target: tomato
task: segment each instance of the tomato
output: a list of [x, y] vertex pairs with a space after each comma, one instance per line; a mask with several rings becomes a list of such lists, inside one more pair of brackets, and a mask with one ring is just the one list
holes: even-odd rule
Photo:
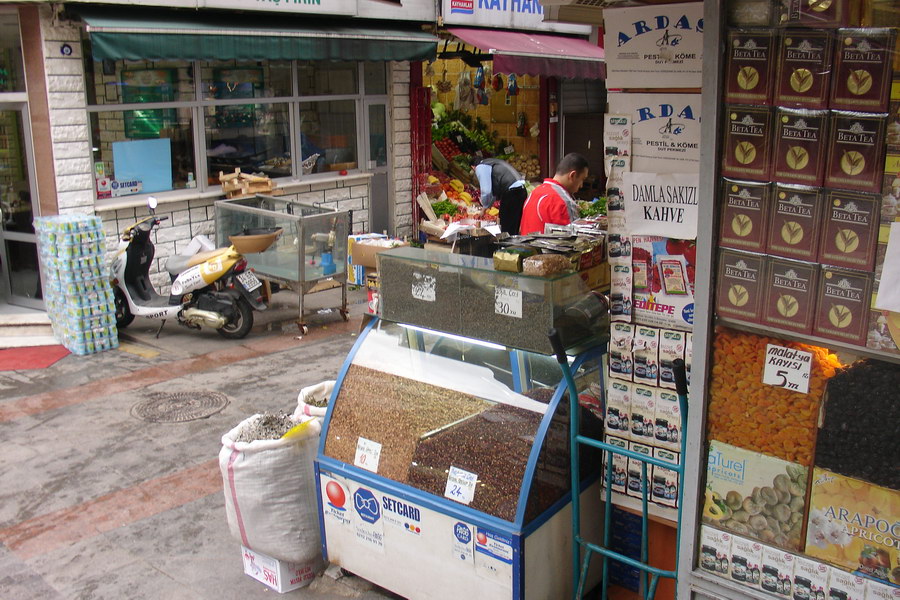
[[346, 176], [348, 173], [348, 172], [345, 168], [344, 170], [342, 170], [338, 173], [342, 176]]

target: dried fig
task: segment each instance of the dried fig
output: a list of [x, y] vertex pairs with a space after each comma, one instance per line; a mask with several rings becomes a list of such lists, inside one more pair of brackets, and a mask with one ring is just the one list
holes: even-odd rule
[[767, 486], [760, 489], [760, 495], [766, 504], [774, 505], [778, 503], [778, 496], [773, 488]]
[[774, 479], [773, 483], [776, 490], [787, 492], [789, 485], [791, 482], [790, 478], [784, 474], [778, 474]]
[[805, 483], [803, 484], [804, 488], [795, 483], [792, 483], [789, 487], [789, 491], [792, 496], [803, 497], [805, 494]]
[[736, 510], [741, 508], [742, 498], [741, 494], [736, 491], [732, 490], [727, 493], [726, 497], [725, 502], [731, 509]]
[[791, 500], [791, 494], [786, 490], [776, 489], [776, 495], [777, 493], [779, 503], [784, 504], [788, 504]]
[[755, 502], [750, 498], [745, 498], [742, 503], [742, 508], [750, 515], [757, 515], [761, 512], [762, 508], [760, 504]]
[[776, 533], [770, 529], [766, 528], [759, 532], [759, 539], [764, 542], [772, 542], [776, 537]]
[[782, 523], [786, 523], [790, 518], [792, 512], [789, 506], [784, 504], [777, 504], [774, 508], [774, 516]]
[[804, 508], [805, 504], [803, 497], [795, 496], [790, 500], [789, 506], [792, 511], [802, 516], [802, 512]]
[[746, 523], [749, 521], [750, 517], [749, 513], [742, 509], [740, 509], [733, 512], [732, 519], [742, 523]]
[[736, 533], [742, 534], [746, 535], [752, 533], [749, 527], [743, 523], [733, 520], [735, 519], [730, 519], [723, 523], [724, 527]]
[[761, 531], [769, 528], [766, 518], [761, 515], [755, 515], [750, 517], [749, 522], [749, 527], [755, 531]]

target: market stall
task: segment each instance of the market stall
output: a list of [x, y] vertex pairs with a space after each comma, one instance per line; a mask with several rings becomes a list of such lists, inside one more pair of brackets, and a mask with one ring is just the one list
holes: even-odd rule
[[[602, 362], [607, 325], [605, 307], [574, 271], [541, 276], [494, 271], [491, 259], [402, 248], [379, 253], [379, 271], [387, 284], [382, 288], [381, 315], [367, 327], [342, 368], [329, 406], [316, 463], [325, 554], [328, 560], [399, 594], [412, 598], [559, 598], [571, 596], [570, 487], [568, 444], [568, 409], [562, 375], [547, 338], [548, 328], [556, 326], [569, 350], [577, 384], [583, 433], [597, 437], [601, 432]], [[587, 448], [580, 477], [584, 519], [599, 532], [598, 453]]]

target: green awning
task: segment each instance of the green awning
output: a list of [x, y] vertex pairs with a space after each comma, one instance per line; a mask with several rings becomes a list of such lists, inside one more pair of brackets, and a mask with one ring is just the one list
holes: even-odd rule
[[90, 35], [94, 60], [115, 59], [140, 60], [179, 59], [192, 60], [351, 60], [386, 61], [429, 60], [435, 58], [438, 39], [430, 34], [414, 28], [405, 29], [395, 26], [383, 28], [370, 21], [360, 21], [358, 25], [348, 25], [347, 21], [339, 22], [279, 15], [275, 19], [268, 13], [225, 13], [205, 11], [119, 9], [84, 5], [70, 8], [82, 18]]

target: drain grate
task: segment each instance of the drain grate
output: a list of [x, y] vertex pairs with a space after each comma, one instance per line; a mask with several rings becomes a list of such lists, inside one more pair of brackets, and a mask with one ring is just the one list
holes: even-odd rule
[[229, 404], [227, 396], [221, 393], [210, 391], [195, 391], [197, 392], [152, 393], [148, 398], [139, 402], [132, 407], [131, 412], [133, 416], [144, 421], [155, 423], [178, 423], [191, 421], [209, 417], [219, 412]]

